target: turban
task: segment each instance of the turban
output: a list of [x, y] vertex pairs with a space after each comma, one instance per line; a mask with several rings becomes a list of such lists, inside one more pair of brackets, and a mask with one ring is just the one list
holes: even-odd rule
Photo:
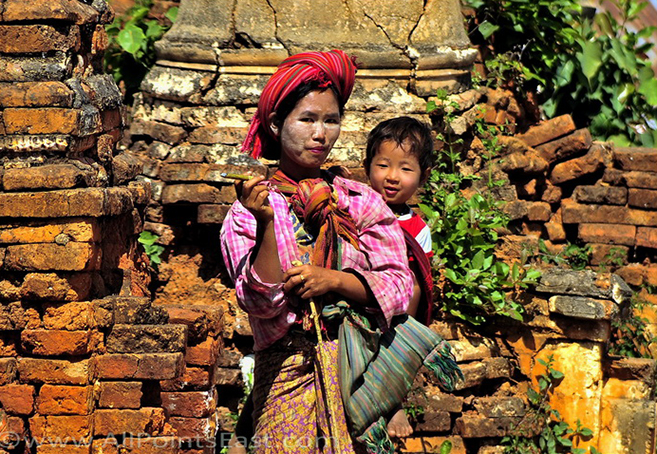
[[321, 87], [334, 86], [339, 96], [339, 104], [344, 105], [347, 101], [352, 91], [355, 78], [356, 66], [351, 58], [339, 49], [326, 52], [310, 52], [300, 53], [287, 58], [282, 62], [266, 84], [260, 97], [257, 110], [252, 120], [246, 137], [242, 145], [242, 152], [250, 152], [252, 157], [259, 158], [263, 152], [263, 147], [277, 140], [271, 131], [269, 118], [271, 113], [276, 111], [283, 100], [299, 86], [310, 81], [316, 80], [320, 82]]

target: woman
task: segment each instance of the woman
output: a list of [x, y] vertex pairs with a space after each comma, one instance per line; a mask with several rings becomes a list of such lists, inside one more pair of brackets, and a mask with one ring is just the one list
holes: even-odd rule
[[320, 170], [339, 135], [343, 109], [353, 87], [356, 68], [350, 58], [341, 51], [299, 53], [285, 60], [265, 86], [243, 148], [253, 156], [279, 160], [279, 169], [269, 182], [258, 176], [238, 185], [239, 200], [234, 203], [222, 226], [221, 244], [228, 271], [235, 284], [238, 303], [249, 315], [256, 351], [255, 382], [253, 391], [255, 432], [252, 444], [258, 453], [306, 452], [311, 453], [352, 453], [353, 447], [345, 420], [338, 384], [337, 323], [323, 317], [321, 321], [323, 360], [320, 364], [310, 302], [317, 303], [319, 312], [339, 300], [346, 300], [352, 309], [368, 314], [382, 330], [389, 326], [392, 316], [404, 314], [414, 287], [408, 266], [403, 234], [393, 214], [380, 197], [366, 185], [331, 175]]

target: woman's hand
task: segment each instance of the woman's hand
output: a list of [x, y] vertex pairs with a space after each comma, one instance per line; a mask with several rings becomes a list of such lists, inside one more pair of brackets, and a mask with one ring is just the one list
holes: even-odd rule
[[268, 200], [269, 192], [267, 186], [259, 184], [264, 180], [264, 176], [258, 175], [246, 181], [241, 181], [236, 183], [236, 190], [239, 199], [243, 206], [250, 211], [259, 223], [264, 224], [271, 222], [274, 218], [274, 212], [270, 205]]
[[289, 268], [283, 275], [283, 290], [289, 294], [296, 294], [302, 298], [307, 299], [325, 294], [331, 291], [335, 291], [338, 287], [340, 277], [339, 274], [344, 274], [337, 271], [312, 265], [300, 265]]

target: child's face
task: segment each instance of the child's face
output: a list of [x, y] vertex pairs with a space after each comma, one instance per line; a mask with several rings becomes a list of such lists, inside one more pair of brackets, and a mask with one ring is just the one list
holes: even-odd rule
[[393, 210], [402, 208], [417, 190], [420, 185], [423, 176], [417, 156], [406, 151], [411, 147], [407, 141], [400, 146], [394, 141], [388, 140], [382, 142], [372, 160], [368, 176], [372, 187], [375, 191], [381, 194], [384, 200]]

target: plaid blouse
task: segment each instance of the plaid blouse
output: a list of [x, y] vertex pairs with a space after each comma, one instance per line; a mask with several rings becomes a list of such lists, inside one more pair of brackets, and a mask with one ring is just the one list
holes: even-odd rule
[[[338, 195], [338, 206], [349, 211], [359, 231], [360, 251], [347, 243], [343, 243], [342, 271], [354, 272], [362, 277], [367, 283], [378, 304], [375, 315], [382, 329], [388, 326], [392, 317], [405, 313], [413, 290], [412, 274], [409, 268], [403, 233], [394, 215], [379, 195], [364, 184], [351, 180], [336, 177], [332, 183]], [[254, 337], [254, 350], [263, 350], [284, 336], [297, 319], [296, 307], [301, 303], [298, 297], [283, 294], [283, 283], [264, 283], [251, 265], [251, 256], [256, 240], [256, 221], [253, 215], [237, 200], [226, 216], [221, 232], [221, 248], [228, 272], [235, 285], [238, 304], [248, 313]], [[274, 227], [280, 260], [283, 271], [291, 267], [294, 260], [299, 260], [293, 225], [287, 200], [273, 185], [269, 185], [270, 192], [269, 199], [276, 220]]]

